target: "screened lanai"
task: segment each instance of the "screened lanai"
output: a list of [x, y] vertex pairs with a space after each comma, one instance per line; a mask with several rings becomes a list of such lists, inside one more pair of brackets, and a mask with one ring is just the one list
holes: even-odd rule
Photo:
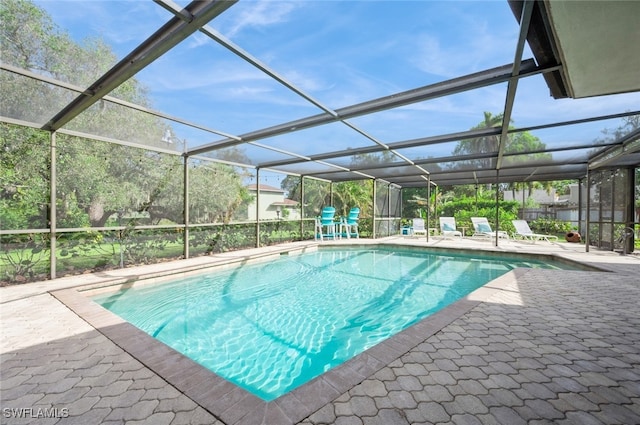
[[324, 205], [337, 204], [344, 212], [353, 204], [337, 187], [356, 180], [371, 202], [361, 206], [363, 237], [389, 236], [401, 231], [403, 189], [421, 187], [429, 191], [457, 185], [499, 185], [517, 182], [575, 180], [580, 186], [577, 226], [587, 238], [586, 247], [615, 249], [621, 230], [638, 224], [637, 168], [640, 163], [640, 33], [634, 18], [640, 13], [639, 2], [490, 1], [486, 2], [175, 2], [159, 0], [152, 2], [3, 2], [2, 80], [2, 221], [3, 281], [23, 281], [71, 273], [201, 255], [226, 250], [314, 238], [314, 219]]

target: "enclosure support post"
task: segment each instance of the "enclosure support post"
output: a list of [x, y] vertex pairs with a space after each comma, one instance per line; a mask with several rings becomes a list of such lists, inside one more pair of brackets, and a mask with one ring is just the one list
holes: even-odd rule
[[584, 234], [583, 228], [582, 224], [584, 219], [583, 212], [583, 201], [584, 203], [583, 194], [583, 189], [584, 179], [578, 179], [578, 224], [577, 228], [579, 233]]
[[590, 230], [589, 232], [590, 224], [590, 207], [591, 201], [590, 203], [591, 177], [591, 173], [588, 167], [587, 172], [587, 178], [586, 176], [587, 181], [586, 196], [587, 197], [586, 202], [586, 210], [585, 227], [586, 225], [585, 232], [585, 252], [589, 252], [590, 238]]
[[[610, 218], [609, 222], [610, 234], [607, 235], [607, 238], [610, 242], [610, 250], [613, 251], [615, 250], [616, 237], [615, 236], [615, 215], [616, 205], [615, 200], [616, 188], [616, 184], [618, 180], [616, 171], [612, 170], [610, 171], [611, 187], [611, 192], [610, 211], [607, 212]], [[602, 213], [599, 220], [602, 221]], [[602, 207], [603, 203], [601, 200], [600, 204]]]
[[[434, 220], [435, 222], [434, 224], [437, 228], [438, 226], [439, 217], [438, 212], [438, 203], [439, 187], [435, 184], [431, 184], [429, 185], [434, 187]], [[429, 179], [430, 181], [430, 177], [429, 175]]]
[[387, 183], [387, 222], [386, 226], [387, 230], [386, 235], [387, 237], [391, 235], [391, 184]]
[[426, 237], [426, 241], [429, 242], [429, 233], [430, 211], [431, 189], [431, 185], [430, 174], [427, 178], [427, 198], [426, 219], [426, 230], [427, 228]]
[[402, 234], [402, 226], [403, 228], [402, 220], [404, 216], [404, 211], [403, 207], [404, 201], [404, 187], [400, 187], [400, 202], [399, 209], [400, 219], [399, 228], [401, 236]]
[[259, 221], [260, 201], [260, 187], [259, 180], [260, 182], [259, 174], [260, 176], [259, 168], [256, 168], [256, 248], [260, 248], [260, 225]]
[[189, 185], [188, 156], [184, 155], [183, 158], [183, 187], [184, 191], [183, 196], [183, 213], [184, 221], [183, 244], [184, 242], [183, 251], [184, 259], [188, 259], [190, 255], [189, 250], [189, 227], [190, 222], [189, 207]]
[[[634, 252], [635, 248], [635, 223], [636, 219], [635, 214], [635, 169], [632, 167], [626, 169], [626, 181], [624, 186], [627, 194], [627, 199], [624, 213], [626, 217], [625, 226], [633, 229], [633, 236], [625, 240], [624, 243], [629, 245], [626, 248], [629, 253]], [[625, 248], [623, 247], [623, 253]]]
[[495, 198], [496, 202], [496, 209], [495, 230], [495, 246], [498, 247], [499, 233], [499, 223], [500, 225], [499, 218], [499, 169], [497, 169], [496, 172], [496, 194]]
[[376, 208], [377, 204], [376, 199], [376, 181], [374, 178], [373, 183], [373, 194], [372, 192], [373, 200], [373, 205], [372, 212], [373, 210], [372, 219], [372, 238], [376, 240]]
[[50, 232], [50, 279], [55, 279], [57, 274], [56, 265], [56, 244], [57, 240], [56, 231], [57, 222], [56, 211], [56, 178], [57, 173], [56, 168], [56, 159], [57, 155], [56, 150], [56, 133], [51, 131], [50, 136], [50, 187], [49, 216], [48, 221]]
[[330, 182], [330, 194], [329, 205], [333, 207], [334, 205], [334, 197], [333, 188], [334, 190], [333, 182]]
[[300, 240], [304, 240], [304, 201], [304, 178], [301, 174], [300, 179]]

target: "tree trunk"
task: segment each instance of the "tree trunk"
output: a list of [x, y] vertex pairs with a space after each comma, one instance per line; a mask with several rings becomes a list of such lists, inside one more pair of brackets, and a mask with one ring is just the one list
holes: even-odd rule
[[87, 212], [89, 216], [90, 223], [92, 227], [103, 227], [106, 221], [111, 214], [106, 214], [104, 208], [102, 199], [92, 199]]

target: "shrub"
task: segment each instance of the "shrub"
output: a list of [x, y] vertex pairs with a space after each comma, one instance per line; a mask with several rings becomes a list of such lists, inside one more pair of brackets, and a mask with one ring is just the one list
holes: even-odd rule
[[538, 218], [530, 223], [531, 230], [538, 233], [555, 234], [563, 234], [574, 230], [571, 223], [554, 219], [544, 218]]

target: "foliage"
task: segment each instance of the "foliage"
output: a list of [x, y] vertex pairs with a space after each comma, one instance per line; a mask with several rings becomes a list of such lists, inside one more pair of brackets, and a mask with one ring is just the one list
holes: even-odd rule
[[288, 194], [288, 198], [303, 204], [303, 218], [312, 218], [319, 215], [323, 207], [331, 204], [331, 183], [310, 178], [304, 178], [304, 200], [302, 198], [300, 177], [288, 176], [281, 181], [281, 188]]
[[[551, 159], [552, 155], [548, 153], [540, 153], [546, 146], [539, 138], [530, 133], [526, 132], [509, 133], [502, 147], [503, 159], [503, 165], [516, 166], [520, 163], [536, 161], [544, 162]], [[456, 156], [469, 156], [465, 161], [458, 161], [458, 168], [467, 169], [471, 166], [475, 168], [494, 168], [494, 157], [500, 150], [500, 134], [495, 134], [459, 141], [452, 154]], [[484, 120], [470, 130], [478, 130], [495, 128], [503, 126], [503, 114], [493, 115], [489, 112], [484, 112]], [[526, 186], [534, 186], [533, 182], [520, 183]], [[512, 124], [508, 128], [513, 129]], [[513, 187], [506, 185], [509, 189]]]
[[571, 231], [576, 229], [571, 225], [571, 223], [554, 219], [544, 218], [538, 218], [530, 223], [530, 227], [533, 232], [547, 234], [564, 234]]
[[421, 217], [423, 213], [422, 212], [427, 206], [427, 187], [412, 188], [403, 188], [403, 202], [402, 206], [403, 216], [408, 218]]
[[[495, 200], [483, 199], [479, 199], [477, 205], [475, 199], [471, 198], [450, 201], [443, 206], [440, 216], [451, 216], [455, 217], [457, 226], [464, 226], [473, 229], [471, 217], [486, 217], [490, 223], [494, 223], [496, 218], [496, 209]], [[518, 207], [518, 203], [513, 201], [499, 201], [499, 230], [503, 230], [510, 233], [514, 231], [512, 220], [517, 219]], [[432, 227], [439, 227], [434, 224]]]
[[224, 252], [253, 247], [255, 247], [255, 235], [256, 233], [255, 224], [248, 225], [244, 224], [226, 224], [212, 227], [203, 227], [190, 230], [190, 237], [189, 242], [190, 250], [190, 254], [194, 256], [199, 255], [208, 255], [214, 253]]
[[0, 159], [0, 224], [3, 229], [20, 229], [47, 228], [47, 223], [49, 196], [49, 165], [47, 148], [48, 134], [38, 130], [5, 124], [0, 124], [0, 148], [2, 152]]
[[336, 183], [333, 186], [333, 205], [336, 209], [336, 215], [341, 216], [347, 216], [351, 208], [356, 207], [360, 208], [360, 217], [372, 217], [372, 211], [371, 197], [373, 192], [373, 180], [359, 180], [357, 181], [352, 181]]
[[253, 198], [245, 187], [242, 181], [243, 175], [229, 165], [211, 162], [193, 163], [189, 179], [189, 197], [190, 223], [209, 223], [218, 222], [229, 223], [237, 211], [244, 211]]
[[[122, 260], [125, 264], [145, 263], [182, 254], [178, 242], [183, 234], [174, 232], [139, 230], [139, 224], [184, 224], [184, 171], [186, 159], [181, 156], [181, 141], [175, 137], [168, 143], [161, 139], [168, 125], [152, 114], [142, 113], [103, 99], [66, 124], [64, 128], [115, 139], [121, 143], [110, 143], [57, 133], [53, 150], [51, 133], [33, 128], [2, 123], [0, 130], [0, 222], [3, 230], [48, 229], [50, 215], [51, 153], [55, 152], [55, 193], [56, 227], [60, 229], [116, 226], [125, 228], [114, 237], [101, 232], [57, 235], [62, 244], [58, 252], [60, 269], [67, 270], [114, 266]], [[27, 0], [5, 0], [0, 5], [0, 39], [2, 43], [3, 62], [78, 87], [78, 92], [8, 72], [0, 73], [1, 95], [3, 115], [40, 126], [80, 94], [81, 90], [98, 79], [117, 62], [117, 57], [102, 40], [88, 39], [79, 44], [57, 27], [43, 10]], [[189, 159], [189, 211], [193, 223], [228, 223], [251, 199], [242, 182], [247, 170], [209, 161]], [[43, 263], [41, 258], [47, 247], [28, 247], [11, 251], [2, 249], [0, 262], [11, 270], [12, 277], [23, 275], [29, 279]], [[150, 106], [146, 88], [132, 77], [112, 91], [111, 96], [143, 106]], [[255, 246], [255, 238], [236, 234], [211, 236], [207, 241], [212, 250], [238, 246]], [[231, 148], [221, 153], [221, 159], [248, 163], [241, 149]], [[174, 150], [175, 154], [157, 152], [153, 149]]]
[[[165, 150], [173, 148], [161, 140], [167, 124], [153, 115], [141, 113], [103, 100], [73, 119], [66, 127], [121, 140], [123, 144], [106, 143], [58, 133], [56, 137], [56, 209], [57, 227], [103, 227], [116, 214], [147, 224], [166, 223], [183, 223], [183, 160], [180, 155], [162, 154], [141, 147], [161, 147]], [[2, 1], [0, 34], [3, 45], [3, 61], [21, 68], [46, 74], [53, 79], [85, 87], [97, 79], [117, 62], [116, 55], [100, 40], [90, 39], [78, 44], [56, 26], [45, 12], [30, 2], [22, 0]], [[4, 229], [46, 228], [50, 198], [50, 133], [25, 127], [2, 124], [0, 128], [0, 140], [3, 153], [0, 174], [0, 218]], [[190, 208], [196, 222], [228, 222], [238, 208], [248, 201], [248, 194], [242, 184], [243, 173], [227, 165], [193, 161]], [[3, 113], [10, 117], [40, 123], [72, 100], [78, 94], [56, 86], [40, 83], [33, 79], [21, 79], [8, 71], [1, 75]], [[144, 106], [149, 104], [146, 89], [132, 77], [109, 95]], [[224, 151], [229, 159], [242, 157], [243, 153], [235, 148]], [[172, 147], [178, 152], [178, 142]]]
[[2, 274], [0, 277], [0, 281], [7, 282], [23, 282], [36, 279], [42, 279], [46, 277], [49, 264], [50, 253], [49, 234], [33, 234], [26, 236], [13, 236], [10, 242], [3, 237], [2, 242], [3, 247], [0, 262], [2, 265]]

